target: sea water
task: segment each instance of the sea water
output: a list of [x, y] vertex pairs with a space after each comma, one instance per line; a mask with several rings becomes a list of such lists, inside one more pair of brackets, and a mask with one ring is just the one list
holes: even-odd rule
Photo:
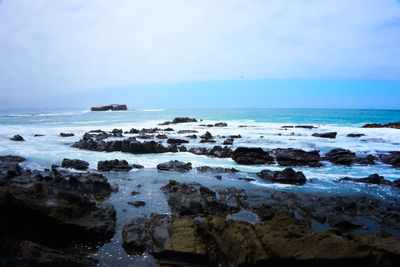
[[[269, 183], [258, 178], [255, 173], [264, 169], [279, 170], [285, 168], [275, 164], [247, 166], [237, 164], [231, 159], [221, 159], [195, 155], [187, 152], [137, 155], [119, 152], [101, 152], [82, 150], [71, 147], [87, 131], [98, 129], [109, 131], [116, 128], [128, 131], [132, 128], [140, 129], [157, 127], [161, 128], [172, 127], [175, 131], [188, 129], [198, 131], [197, 135], [201, 135], [208, 131], [217, 136], [241, 134], [242, 138], [235, 139], [232, 149], [240, 146], [251, 147], [261, 147], [266, 150], [277, 148], [299, 148], [307, 151], [318, 150], [323, 154], [335, 148], [349, 149], [359, 155], [376, 154], [392, 151], [400, 151], [400, 130], [384, 128], [370, 129], [360, 127], [366, 123], [384, 123], [400, 121], [400, 110], [345, 110], [323, 109], [179, 109], [174, 110], [154, 109], [107, 112], [73, 111], [33, 113], [29, 112], [3, 112], [0, 116], [0, 155], [19, 155], [28, 159], [21, 164], [26, 168], [35, 169], [49, 168], [53, 164], [60, 164], [64, 158], [81, 159], [89, 162], [91, 170], [95, 171], [99, 160], [124, 159], [131, 163], [144, 165], [145, 169], [132, 171], [127, 173], [106, 173], [110, 183], [119, 185], [119, 192], [111, 196], [109, 200], [117, 208], [117, 224], [116, 235], [109, 244], [102, 245], [92, 256], [98, 258], [102, 266], [125, 266], [129, 264], [148, 266], [156, 264], [150, 255], [128, 256], [121, 247], [121, 228], [134, 217], [147, 216], [152, 212], [165, 213], [170, 212], [164, 196], [159, 189], [171, 179], [181, 182], [197, 182], [214, 189], [229, 186], [251, 190], [275, 189], [291, 192], [311, 192], [319, 194], [368, 194], [382, 200], [396, 199], [400, 191], [391, 187], [351, 183], [335, 183], [334, 180], [344, 177], [361, 178], [377, 173], [390, 180], [400, 179], [400, 169], [381, 163], [371, 166], [358, 165], [342, 166], [324, 162], [324, 166], [316, 168], [304, 167], [295, 167], [295, 170], [302, 171], [309, 181], [302, 186]], [[170, 160], [177, 160], [192, 163], [193, 167], [204, 166], [235, 168], [241, 171], [233, 175], [223, 174], [221, 180], [216, 179], [212, 173], [199, 173], [195, 170], [189, 173], [161, 173], [156, 170], [157, 164]], [[202, 121], [198, 123], [186, 123], [159, 127], [158, 124], [176, 117], [191, 117]], [[212, 147], [223, 142], [224, 138], [216, 138], [217, 144], [200, 144], [198, 140], [190, 140], [190, 144], [185, 144], [186, 148], [197, 147]], [[316, 138], [311, 135], [315, 132], [332, 132], [339, 133], [335, 139]], [[286, 130], [281, 128], [288, 125], [315, 125], [317, 129], [290, 128]], [[126, 203], [137, 200], [146, 201], [146, 206], [137, 209]], [[217, 122], [226, 122], [228, 127], [204, 127], [199, 124], [213, 124]], [[16, 134], [22, 135], [26, 142], [16, 142], [8, 140]], [[359, 138], [347, 138], [348, 133], [366, 134]], [[59, 132], [74, 133], [73, 137], [61, 138]], [[182, 138], [186, 136], [165, 132], [169, 136]], [[140, 195], [132, 196], [131, 191], [140, 191]], [[255, 180], [249, 182], [237, 178], [251, 178]], [[35, 133], [45, 135], [40, 137], [34, 137]]]

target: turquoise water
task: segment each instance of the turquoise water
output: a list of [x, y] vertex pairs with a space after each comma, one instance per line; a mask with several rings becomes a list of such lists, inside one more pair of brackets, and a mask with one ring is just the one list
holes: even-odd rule
[[[199, 156], [189, 153], [173, 153], [137, 155], [119, 152], [100, 152], [81, 150], [70, 147], [73, 143], [79, 140], [85, 132], [95, 129], [111, 130], [117, 128], [127, 131], [132, 128], [140, 129], [158, 127], [162, 128], [171, 127], [177, 131], [187, 129], [196, 130], [200, 136], [209, 130], [214, 136], [240, 134], [243, 138], [235, 140], [232, 149], [239, 146], [260, 147], [267, 150], [277, 148], [298, 148], [306, 150], [318, 150], [323, 154], [334, 148], [350, 149], [360, 155], [381, 153], [400, 150], [400, 129], [365, 129], [360, 127], [366, 123], [384, 123], [400, 121], [400, 110], [331, 110], [309, 109], [195, 109], [191, 110], [141, 110], [114, 112], [71, 111], [34, 113], [28, 112], [16, 113], [8, 112], [0, 115], [0, 155], [12, 154], [26, 157], [27, 161], [21, 164], [26, 168], [37, 169], [49, 168], [53, 164], [60, 164], [63, 158], [77, 158], [89, 162], [91, 171], [95, 171], [99, 160], [125, 159], [130, 163], [145, 165], [145, 169], [121, 174], [113, 173], [106, 174], [111, 184], [119, 184], [119, 192], [112, 195], [109, 200], [117, 209], [117, 231], [111, 242], [100, 247], [92, 256], [101, 260], [101, 266], [152, 266], [156, 264], [150, 255], [128, 256], [121, 247], [121, 231], [123, 226], [136, 216], [148, 216], [151, 212], [168, 213], [169, 208], [159, 188], [172, 179], [182, 182], [197, 182], [213, 189], [230, 186], [261, 192], [265, 189], [272, 189], [293, 192], [311, 192], [319, 194], [368, 194], [381, 199], [397, 199], [400, 190], [388, 187], [351, 183], [337, 184], [334, 180], [346, 176], [361, 178], [377, 173], [391, 180], [400, 179], [400, 169], [380, 163], [373, 166], [342, 166], [325, 163], [321, 168], [295, 167], [296, 170], [303, 171], [309, 181], [302, 186], [275, 184], [266, 182], [258, 178], [255, 173], [264, 169], [279, 170], [284, 168], [276, 164], [248, 166], [239, 165], [230, 159], [222, 159]], [[156, 170], [156, 165], [173, 159], [192, 163], [193, 167], [206, 165], [216, 167], [236, 168], [242, 171], [234, 175], [222, 174], [222, 180], [215, 179], [214, 174], [208, 173], [199, 173], [195, 170], [184, 174], [171, 172], [161, 173]], [[190, 117], [205, 121], [197, 123], [187, 123], [165, 126], [157, 126], [162, 122], [179, 116]], [[338, 131], [337, 139], [312, 138], [312, 133]], [[319, 128], [310, 130], [298, 128], [283, 130], [283, 125], [309, 124]], [[221, 128], [207, 128], [199, 125], [226, 121], [229, 126]], [[145, 201], [147, 206], [137, 209], [127, 204], [128, 201]], [[200, 144], [198, 139], [185, 146], [189, 147], [211, 147], [215, 144]], [[8, 139], [16, 134], [20, 134], [25, 138], [26, 142], [13, 142]], [[347, 133], [361, 133], [366, 135], [360, 138], [347, 138]], [[60, 132], [74, 133], [75, 137], [63, 138], [59, 137]], [[175, 133], [166, 133], [171, 137], [185, 138]], [[217, 145], [221, 144], [225, 138], [216, 137]], [[251, 178], [255, 181], [249, 182], [237, 178]], [[132, 196], [131, 191], [140, 191], [140, 195]], [[35, 134], [43, 134], [43, 137], [34, 137]]]

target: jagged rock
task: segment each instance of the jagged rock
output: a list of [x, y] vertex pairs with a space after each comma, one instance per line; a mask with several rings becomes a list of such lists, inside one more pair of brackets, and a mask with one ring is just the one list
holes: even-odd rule
[[65, 158], [64, 160], [63, 158], [62, 164], [61, 166], [65, 168], [69, 168], [79, 170], [87, 170], [89, 166], [89, 163], [85, 161], [77, 159], [69, 159]]
[[400, 129], [400, 122], [393, 122], [395, 123], [379, 124], [375, 123], [369, 124], [365, 124], [365, 125], [361, 127], [364, 128], [391, 128]]
[[183, 117], [176, 117], [178, 118], [174, 118], [173, 121], [167, 121], [163, 123], [159, 124], [160, 125], [166, 125], [173, 124], [184, 123], [193, 122], [197, 122], [197, 120], [193, 118]]
[[345, 165], [349, 165], [353, 164], [356, 160], [356, 154], [352, 152], [349, 150], [338, 148], [340, 149], [334, 149], [329, 152], [325, 155], [325, 158], [329, 161], [336, 164]]
[[65, 133], [61, 132], [60, 135], [60, 137], [71, 137], [75, 135], [72, 133]]
[[315, 133], [311, 135], [315, 137], [325, 138], [329, 138], [333, 139], [336, 138], [337, 132], [330, 132], [326, 133]]
[[159, 134], [155, 136], [157, 139], [168, 139], [168, 136], [164, 134]]
[[187, 152], [187, 148], [184, 146], [182, 145], [178, 147], [179, 152]]
[[227, 123], [223, 122], [218, 122], [220, 123], [215, 123], [214, 126], [217, 127], [226, 127], [229, 125]]
[[227, 173], [231, 174], [239, 172], [240, 171], [234, 168], [228, 168], [216, 167], [202, 166], [200, 167], [196, 167], [197, 171], [202, 172], [210, 172], [223, 173]]
[[25, 141], [23, 137], [19, 135], [13, 135], [15, 136], [9, 139], [12, 141]]
[[26, 159], [25, 158], [17, 156], [13, 156], [10, 155], [6, 156], [1, 156], [0, 159], [0, 186], [2, 186], [9, 182], [9, 180], [21, 174], [23, 172], [22, 171], [18, 163], [23, 161]]
[[360, 179], [347, 177], [337, 180], [338, 182], [345, 181], [350, 181], [354, 182], [371, 184], [384, 185], [395, 187], [400, 187], [400, 180], [396, 180], [395, 182], [389, 181], [391, 180], [384, 179], [384, 177], [377, 174], [373, 174], [368, 177], [364, 178], [358, 178]]
[[224, 139], [223, 145], [233, 145], [234, 139], [233, 138], [229, 138], [225, 140]]
[[169, 127], [161, 130], [164, 131], [170, 131], [170, 132], [174, 131], [174, 129]]
[[198, 131], [194, 130], [180, 130], [176, 133], [181, 134], [185, 134], [194, 133], [198, 133]]
[[175, 160], [173, 160], [168, 162], [159, 164], [157, 165], [157, 169], [161, 171], [173, 171], [186, 172], [191, 170], [192, 168], [192, 164], [190, 163], [186, 163]]
[[302, 166], [319, 167], [323, 165], [320, 162], [321, 158], [318, 151], [313, 151], [307, 152], [303, 150], [299, 149], [291, 149], [293, 148], [284, 149], [278, 148], [280, 149], [275, 149], [274, 152], [276, 156], [276, 161], [277, 161], [279, 165], [286, 166]]
[[109, 111], [107, 110], [118, 111], [127, 110], [127, 106], [123, 104], [110, 104], [112, 105], [98, 106], [91, 107], [91, 111]]
[[186, 136], [188, 138], [193, 139], [197, 139], [197, 135], [193, 135], [195, 134]]
[[133, 167], [129, 165], [127, 161], [125, 160], [120, 160], [117, 159], [113, 160], [99, 161], [97, 167], [99, 171], [103, 171], [107, 172], [112, 171], [120, 171], [125, 172], [130, 171]]
[[126, 133], [136, 134], [139, 134], [141, 132], [137, 129], [133, 128], [131, 128], [129, 132]]
[[222, 147], [220, 146], [214, 146], [214, 147], [206, 152], [206, 155], [211, 157], [224, 158], [229, 158], [231, 157], [233, 153], [232, 149], [226, 146]]
[[270, 156], [268, 152], [263, 151], [262, 148], [251, 148], [239, 147], [234, 151], [232, 155], [232, 159], [236, 162], [240, 164], [249, 165], [266, 164], [270, 164], [274, 162], [274, 158]]
[[212, 139], [213, 137], [211, 133], [207, 131], [206, 133], [200, 136], [200, 138], [205, 139]]
[[351, 133], [346, 136], [349, 137], [353, 138], [365, 136], [365, 134], [357, 134]]
[[394, 167], [400, 167], [400, 151], [393, 151], [386, 154], [379, 155], [379, 157], [383, 163], [391, 165]]
[[197, 155], [205, 155], [207, 153], [207, 149], [202, 147], [198, 147], [200, 148], [191, 148], [190, 147], [189, 152], [194, 154]]
[[296, 172], [291, 168], [287, 168], [282, 171], [278, 171], [262, 170], [263, 171], [257, 173], [257, 176], [265, 180], [281, 183], [288, 184], [296, 184], [300, 185], [305, 184], [307, 180], [303, 173], [300, 171]]
[[135, 137], [138, 139], [148, 139], [146, 140], [150, 139], [153, 139], [154, 137], [154, 135], [150, 135], [143, 133], [142, 133], [138, 136]]
[[189, 143], [189, 141], [181, 139], [171, 138], [170, 137], [167, 141], [168, 144], [176, 144]]

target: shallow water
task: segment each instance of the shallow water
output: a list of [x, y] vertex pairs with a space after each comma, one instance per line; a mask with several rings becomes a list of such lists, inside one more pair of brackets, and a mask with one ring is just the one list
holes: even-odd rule
[[[126, 173], [112, 173], [106, 174], [111, 184], [118, 184], [119, 192], [111, 196], [109, 201], [114, 204], [117, 210], [117, 233], [110, 243], [101, 247], [94, 257], [101, 259], [101, 266], [151, 266], [156, 264], [150, 255], [128, 256], [121, 247], [121, 231], [123, 226], [136, 216], [149, 216], [150, 212], [165, 213], [170, 212], [164, 196], [158, 189], [172, 179], [179, 181], [200, 183], [212, 189], [229, 186], [260, 192], [264, 189], [273, 189], [291, 192], [312, 192], [320, 194], [369, 194], [381, 199], [395, 199], [399, 194], [398, 190], [389, 187], [349, 183], [335, 183], [334, 180], [346, 176], [361, 178], [377, 173], [391, 180], [400, 179], [400, 169], [383, 164], [372, 166], [355, 165], [350, 167], [326, 163], [320, 168], [298, 167], [294, 168], [303, 172], [309, 180], [304, 186], [298, 186], [269, 183], [258, 178], [254, 173], [263, 169], [280, 170], [284, 168], [278, 165], [267, 165], [245, 166], [236, 164], [233, 160], [213, 158], [186, 153], [173, 153], [137, 155], [119, 152], [98, 152], [81, 150], [71, 147], [72, 143], [78, 141], [85, 132], [95, 129], [109, 130], [120, 128], [126, 131], [132, 128], [140, 129], [157, 127], [162, 128], [171, 127], [177, 130], [198, 130], [197, 136], [209, 131], [215, 136], [239, 134], [244, 138], [236, 139], [233, 146], [261, 147], [265, 149], [284, 148], [300, 148], [306, 150], [320, 150], [322, 155], [335, 147], [349, 149], [359, 154], [369, 153], [374, 154], [383, 152], [400, 150], [400, 129], [367, 129], [359, 128], [365, 123], [384, 123], [400, 121], [400, 112], [393, 110], [323, 110], [261, 109], [215, 110], [203, 110], [145, 110], [114, 112], [73, 111], [56, 113], [16, 114], [11, 113], [0, 115], [0, 155], [12, 154], [26, 157], [27, 161], [21, 164], [26, 168], [37, 169], [49, 168], [53, 164], [60, 164], [63, 158], [75, 158], [84, 160], [90, 163], [90, 169], [96, 170], [98, 160], [125, 159], [129, 162], [145, 166], [145, 170], [136, 170]], [[215, 173], [199, 173], [195, 170], [188, 173], [160, 172], [156, 171], [156, 165], [170, 160], [191, 162], [193, 166], [233, 167], [242, 171], [234, 175], [222, 174], [222, 180], [215, 179]], [[179, 116], [186, 116], [204, 120], [200, 123], [187, 123], [165, 126], [156, 125]], [[335, 131], [339, 133], [336, 139], [313, 138], [311, 133]], [[199, 144], [199, 139], [191, 141], [186, 147], [212, 147], [223, 142], [224, 138], [216, 138], [217, 144]], [[317, 129], [304, 129], [298, 128], [283, 130], [282, 126], [300, 124], [315, 125]], [[222, 121], [227, 122], [229, 127], [217, 128], [200, 127], [199, 124], [213, 124]], [[139, 200], [147, 202], [144, 207], [136, 208], [126, 203]], [[26, 142], [13, 142], [8, 139], [16, 134], [20, 134], [25, 138]], [[75, 137], [63, 138], [59, 137], [59, 132], [73, 132]], [[362, 133], [367, 136], [357, 138], [345, 137], [349, 133]], [[247, 219], [253, 216], [244, 212], [233, 217]], [[252, 178], [256, 180], [249, 182], [237, 178]], [[186, 136], [164, 132], [169, 136]], [[132, 196], [131, 191], [140, 191], [138, 195]], [[34, 137], [35, 134], [43, 134], [43, 137]]]

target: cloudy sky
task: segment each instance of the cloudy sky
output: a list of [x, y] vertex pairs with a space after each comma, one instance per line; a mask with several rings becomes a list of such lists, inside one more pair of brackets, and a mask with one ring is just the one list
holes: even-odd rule
[[[338, 0], [334, 1], [308, 0], [192, 0], [114, 0], [64, 0], [0, 0], [0, 103], [1, 107], [80, 106], [120, 101], [139, 107], [230, 107], [277, 107], [279, 100], [282, 107], [324, 107], [320, 100], [326, 99], [326, 107], [354, 107], [399, 108], [396, 97], [400, 97], [400, 2], [396, 0]], [[300, 105], [298, 99], [308, 102]]]

